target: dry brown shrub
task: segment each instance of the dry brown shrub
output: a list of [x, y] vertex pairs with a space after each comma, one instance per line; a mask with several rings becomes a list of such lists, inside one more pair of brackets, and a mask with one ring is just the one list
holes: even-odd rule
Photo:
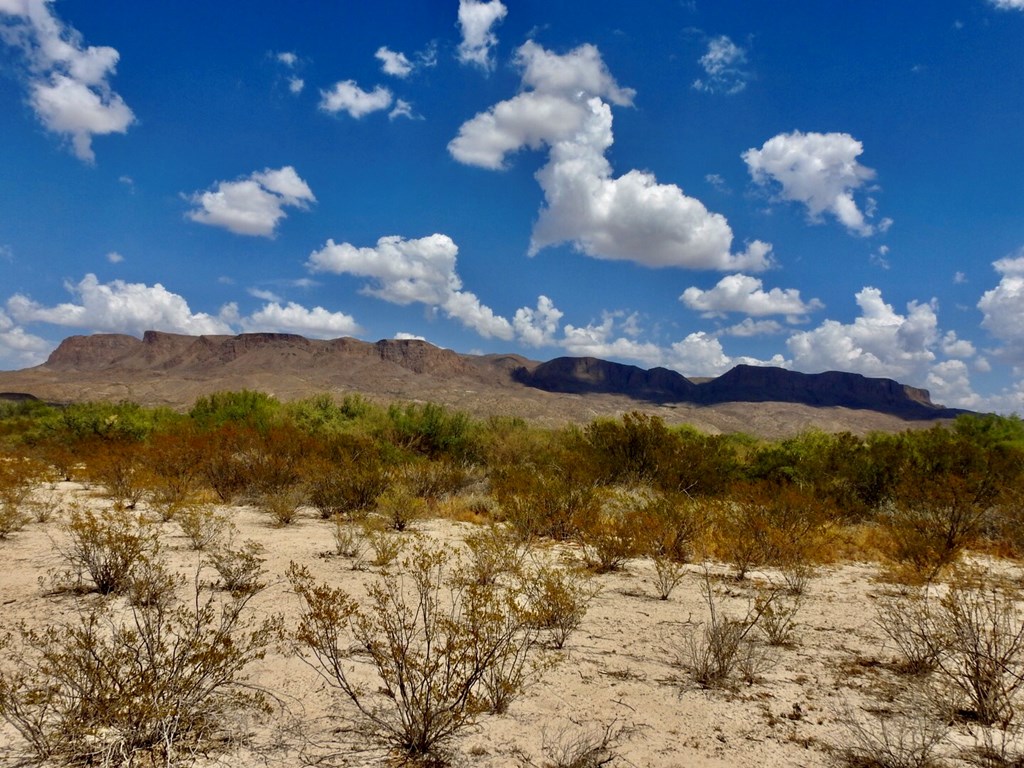
[[677, 661], [700, 687], [705, 689], [727, 687], [737, 673], [748, 684], [754, 682], [757, 676], [771, 666], [773, 659], [767, 651], [757, 645], [754, 632], [768, 610], [773, 610], [779, 594], [777, 589], [768, 590], [749, 603], [743, 616], [738, 618], [724, 614], [724, 597], [715, 589], [710, 569], [705, 565], [700, 588], [707, 608], [707, 620], [701, 625], [699, 633], [691, 632], [685, 637], [684, 652]]
[[95, 440], [90, 443], [86, 452], [86, 475], [90, 481], [103, 486], [109, 496], [117, 506], [132, 509], [145, 497], [152, 485], [152, 479], [147, 468], [142, 460], [142, 444], [130, 441], [118, 440]]
[[276, 618], [259, 622], [242, 614], [248, 597], [224, 601], [197, 592], [194, 600], [177, 604], [172, 592], [161, 600], [133, 601], [123, 613], [106, 601], [84, 610], [73, 620], [36, 629], [23, 626], [3, 644], [5, 663], [0, 671], [0, 716], [14, 727], [34, 760], [63, 764], [117, 766], [187, 764], [198, 750], [214, 750], [231, 713], [239, 709], [267, 706], [267, 697], [245, 680], [245, 666], [262, 657], [280, 630]]
[[832, 516], [828, 507], [808, 493], [789, 485], [758, 484], [738, 487], [730, 500], [715, 506], [713, 513], [713, 550], [724, 560], [733, 565], [741, 580], [753, 568], [768, 566], [795, 568], [811, 565], [820, 559], [832, 528]]
[[156, 554], [158, 532], [155, 525], [127, 509], [116, 507], [97, 511], [88, 507], [72, 507], [69, 521], [63, 526], [69, 542], [58, 548], [71, 569], [56, 575], [59, 581], [73, 579], [76, 585], [81, 585], [84, 576], [88, 576], [95, 590], [102, 594], [123, 593], [129, 589], [137, 573]]
[[[302, 658], [353, 705], [372, 735], [409, 757], [421, 759], [436, 756], [446, 741], [491, 707], [483, 679], [504, 669], [513, 671], [498, 693], [503, 697], [524, 680], [516, 680], [517, 659], [524, 658], [537, 635], [526, 625], [527, 612], [521, 590], [467, 584], [450, 552], [417, 545], [403, 564], [402, 572], [385, 570], [369, 590], [369, 607], [363, 610], [346, 591], [315, 583], [308, 570], [292, 563], [288, 576], [302, 603], [302, 617], [295, 637], [306, 655]], [[353, 681], [349, 667], [361, 659], [372, 666], [381, 687], [381, 696]], [[357, 647], [366, 655], [353, 656], [352, 647]]]
[[189, 541], [193, 550], [202, 551], [231, 536], [234, 530], [234, 526], [227, 514], [218, 511], [214, 505], [198, 502], [193, 502], [182, 507], [176, 516], [176, 520], [183, 533]]
[[44, 467], [37, 462], [17, 456], [0, 454], [0, 539], [4, 539], [11, 534], [23, 528], [29, 520], [28, 507], [33, 490], [45, 476]]
[[554, 564], [542, 564], [527, 571], [524, 576], [531, 607], [529, 621], [533, 627], [546, 633], [549, 645], [557, 650], [563, 648], [568, 639], [582, 624], [592, 600], [596, 597], [600, 590], [584, 572]]

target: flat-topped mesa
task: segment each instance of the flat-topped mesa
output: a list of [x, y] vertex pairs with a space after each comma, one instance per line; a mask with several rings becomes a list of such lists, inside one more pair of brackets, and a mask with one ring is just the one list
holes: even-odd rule
[[51, 355], [43, 367], [60, 371], [99, 371], [110, 368], [138, 371], [193, 371], [215, 373], [212, 367], [261, 365], [271, 369], [285, 370], [291, 368], [340, 366], [359, 360], [377, 360], [394, 364], [411, 372], [450, 376], [466, 373], [474, 369], [460, 354], [414, 339], [382, 340], [372, 343], [346, 337], [329, 340], [316, 340], [289, 333], [248, 333], [236, 335], [210, 335], [194, 336], [147, 330], [141, 339], [123, 334], [100, 334], [68, 337]]
[[699, 402], [707, 404], [739, 401], [752, 402], [794, 402], [817, 406], [837, 406], [893, 412], [903, 410], [942, 409], [932, 403], [927, 390], [909, 387], [891, 379], [866, 377], [860, 374], [832, 371], [814, 374], [802, 373], [775, 367], [738, 365], [729, 371], [716, 378], [699, 385]]
[[43, 365], [49, 368], [62, 371], [85, 370], [99, 370], [108, 367], [121, 357], [134, 351], [141, 343], [136, 337], [124, 334], [95, 334], [72, 336], [64, 339]]

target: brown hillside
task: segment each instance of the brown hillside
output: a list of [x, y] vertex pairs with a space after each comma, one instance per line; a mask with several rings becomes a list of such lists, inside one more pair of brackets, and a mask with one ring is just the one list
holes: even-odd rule
[[[670, 424], [687, 423], [711, 433], [745, 432], [771, 438], [795, 434], [810, 428], [863, 434], [873, 430], [896, 431], [954, 417], [956, 412], [932, 405], [926, 392], [890, 381], [834, 372], [812, 376], [775, 369], [733, 371], [717, 379], [691, 381], [667, 369], [649, 370], [587, 358], [561, 358], [544, 364], [511, 354], [464, 355], [417, 340], [383, 340], [373, 343], [350, 338], [311, 340], [297, 335], [268, 333], [198, 337], [149, 331], [141, 339], [116, 333], [66, 338], [43, 365], [21, 371], [0, 372], [0, 393], [21, 393], [57, 402], [99, 399], [132, 401], [187, 409], [199, 396], [220, 390], [257, 389], [288, 401], [323, 391], [338, 396], [356, 392], [376, 401], [413, 400], [438, 402], [479, 416], [514, 415], [544, 425], [583, 422], [636, 409], [657, 414]], [[730, 395], [729, 381], [738, 382]]]

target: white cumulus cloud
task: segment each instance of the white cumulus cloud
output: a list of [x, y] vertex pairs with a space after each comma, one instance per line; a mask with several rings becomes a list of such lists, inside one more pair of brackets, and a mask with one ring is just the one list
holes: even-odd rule
[[993, 263], [993, 268], [1002, 276], [997, 286], [983, 294], [977, 305], [983, 314], [982, 326], [1004, 345], [997, 353], [1016, 364], [1024, 362], [1024, 274], [1024, 248], [1017, 255], [1004, 258]]
[[382, 64], [381, 69], [386, 74], [400, 78], [404, 78], [410, 75], [414, 68], [413, 64], [403, 53], [394, 51], [385, 46], [382, 46], [376, 51], [375, 56]]
[[458, 23], [461, 30], [462, 40], [458, 47], [458, 56], [460, 63], [476, 65], [486, 70], [493, 68], [494, 62], [491, 54], [493, 47], [497, 45], [497, 38], [493, 30], [494, 26], [504, 19], [507, 14], [507, 7], [499, 0], [490, 0], [486, 2], [479, 0], [459, 0]]
[[540, 295], [536, 308], [523, 307], [517, 310], [513, 319], [513, 325], [518, 339], [523, 343], [533, 347], [549, 346], [555, 344], [560, 321], [564, 315], [547, 296]]
[[333, 338], [359, 334], [362, 330], [351, 315], [340, 312], [331, 312], [319, 306], [309, 309], [291, 301], [282, 306], [278, 301], [271, 301], [259, 310], [239, 321], [242, 329], [247, 332], [286, 332], [314, 338]]
[[873, 377], [890, 377], [907, 383], [924, 381], [931, 366], [936, 360], [935, 348], [939, 340], [935, 303], [909, 302], [906, 314], [897, 313], [882, 300], [881, 290], [866, 286], [855, 297], [861, 313], [851, 324], [844, 324], [834, 320], [826, 320], [818, 328], [793, 334], [786, 342], [796, 369], [812, 372], [828, 370], [850, 371]]
[[396, 235], [379, 238], [375, 247], [357, 247], [348, 243], [339, 243], [329, 240], [323, 248], [311, 254], [306, 266], [312, 271], [352, 275], [369, 278], [374, 282], [361, 289], [363, 293], [400, 305], [419, 303], [442, 311], [483, 336], [511, 340], [514, 334], [512, 325], [483, 304], [475, 294], [465, 290], [456, 270], [458, 247], [448, 235], [436, 234], [422, 238], [406, 239]]
[[687, 307], [701, 312], [706, 317], [721, 317], [730, 312], [747, 314], [751, 316], [784, 315], [797, 319], [824, 307], [820, 300], [814, 298], [805, 303], [801, 298], [799, 290], [774, 288], [764, 291], [762, 280], [743, 274], [724, 276], [713, 289], [704, 290], [694, 287], [687, 288], [679, 298]]
[[590, 323], [584, 326], [565, 325], [562, 339], [558, 342], [570, 355], [579, 357], [616, 358], [637, 362], [646, 367], [653, 367], [661, 364], [664, 358], [663, 350], [656, 344], [651, 342], [641, 342], [635, 339], [617, 335], [616, 314], [605, 312], [600, 323]]
[[223, 228], [237, 234], [269, 237], [273, 235], [280, 220], [286, 217], [284, 207], [294, 207], [304, 211], [316, 199], [307, 183], [300, 178], [293, 167], [287, 166], [278, 169], [268, 169], [234, 181], [219, 181], [212, 190], [193, 194], [187, 199], [197, 207], [186, 214], [192, 221]]
[[779, 134], [765, 142], [760, 149], [750, 148], [742, 156], [754, 181], [761, 185], [779, 184], [782, 199], [800, 203], [805, 206], [812, 221], [817, 221], [827, 211], [852, 233], [865, 237], [887, 229], [892, 220], [884, 219], [875, 226], [869, 222], [874, 206], [871, 200], [863, 211], [854, 199], [854, 192], [875, 177], [875, 171], [860, 164], [857, 159], [863, 152], [863, 144], [846, 133], [823, 133], [795, 131], [787, 134]]
[[51, 350], [53, 345], [41, 338], [27, 332], [15, 323], [4, 311], [0, 309], [0, 369], [22, 368], [36, 365], [44, 361], [46, 356]]
[[678, 186], [659, 183], [652, 174], [634, 169], [616, 179], [605, 154], [613, 143], [611, 105], [629, 106], [635, 92], [616, 83], [594, 45], [583, 45], [563, 55], [550, 52], [530, 40], [517, 51], [516, 62], [522, 71], [523, 92], [466, 121], [447, 148], [458, 162], [495, 170], [505, 168], [506, 156], [525, 148], [549, 148], [549, 161], [536, 175], [546, 199], [531, 237], [531, 255], [550, 245], [567, 242], [585, 254], [598, 259], [629, 260], [648, 266], [757, 271], [769, 267], [771, 245], [758, 241], [750, 242], [741, 252], [732, 252], [733, 233], [724, 216], [710, 212], [699, 200], [685, 195]]
[[388, 109], [393, 101], [393, 96], [390, 90], [382, 86], [377, 86], [371, 91], [366, 91], [359, 87], [355, 81], [350, 79], [336, 83], [330, 90], [321, 91], [320, 109], [333, 114], [344, 111], [354, 118], [359, 119], [371, 113]]
[[135, 120], [134, 114], [121, 97], [111, 89], [108, 78], [115, 73], [120, 54], [116, 49], [106, 46], [86, 46], [77, 30], [65, 24], [51, 12], [49, 0], [6, 0], [0, 4], [0, 39], [21, 51], [28, 61], [27, 83], [30, 103], [38, 118], [48, 130], [69, 138], [76, 157], [87, 162], [95, 162], [92, 140], [94, 136], [125, 132]]
[[115, 280], [105, 284], [100, 283], [96, 275], [89, 273], [77, 284], [67, 284], [66, 288], [73, 297], [72, 301], [52, 306], [44, 306], [22, 294], [16, 294], [7, 301], [7, 311], [19, 324], [44, 323], [66, 327], [85, 328], [95, 332], [125, 333], [138, 335], [148, 329], [191, 334], [223, 334], [232, 332], [230, 326], [224, 319], [204, 313], [193, 313], [182, 296], [169, 291], [160, 284], [149, 285]]
[[727, 36], [721, 35], [710, 40], [706, 52], [699, 60], [700, 66], [704, 69], [705, 77], [695, 80], [692, 85], [694, 89], [712, 93], [736, 94], [745, 89], [749, 75], [743, 68], [746, 63], [746, 51], [738, 46]]
[[990, 0], [991, 4], [1001, 10], [1019, 10], [1024, 11], [1024, 0]]

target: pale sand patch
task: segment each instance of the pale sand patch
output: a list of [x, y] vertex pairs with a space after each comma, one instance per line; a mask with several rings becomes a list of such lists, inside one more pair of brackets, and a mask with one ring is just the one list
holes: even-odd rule
[[[894, 588], [878, 581], [875, 565], [847, 564], [821, 569], [811, 581], [799, 610], [794, 646], [771, 650], [776, 662], [752, 686], [739, 683], [730, 690], [700, 691], [679, 664], [687, 638], [707, 617], [700, 587], [703, 572], [694, 565], [667, 601], [657, 600], [652, 563], [634, 559], [624, 571], [594, 577], [601, 588], [580, 628], [557, 655], [559, 660], [501, 716], [484, 716], [450, 743], [453, 765], [491, 767], [545, 764], [544, 742], [569, 742], [600, 734], [606, 726], [620, 734], [612, 749], [620, 757], [613, 765], [650, 767], [825, 766], [832, 764], [827, 746], [848, 742], [845, 719], [868, 708], [892, 706], [886, 699], [908, 685], [889, 663], [894, 653], [875, 624], [873, 602]], [[354, 707], [331, 691], [311, 669], [282, 646], [249, 667], [249, 680], [273, 692], [276, 703], [273, 715], [242, 718], [234, 725], [245, 734], [244, 742], [205, 762], [239, 767], [308, 765], [328, 757], [326, 764], [357, 766], [388, 765], [388, 756], [348, 730], [356, 724]], [[315, 576], [362, 598], [377, 569], [353, 570], [351, 560], [333, 555], [333, 524], [305, 511], [292, 526], [275, 528], [252, 507], [227, 508], [239, 530], [238, 541], [253, 539], [265, 547], [268, 587], [249, 604], [256, 615], [283, 614], [287, 625], [295, 626], [299, 605], [284, 576], [291, 561], [307, 565]], [[0, 544], [0, 631], [23, 620], [34, 626], [73, 619], [77, 601], [101, 598], [46, 593], [38, 579], [59, 566], [66, 507], [46, 524], [33, 523]], [[161, 524], [163, 551], [175, 569], [192, 574], [200, 562], [175, 522]], [[754, 594], [754, 584], [781, 580], [778, 573], [755, 573], [746, 583], [717, 579], [729, 615], [742, 616]], [[418, 536], [456, 546], [474, 526], [431, 519], [418, 525]], [[6, 724], [0, 730], [0, 761], [16, 764], [15, 733]], [[69, 501], [101, 505], [107, 503], [74, 484], [59, 485]], [[576, 557], [572, 547], [546, 547], [541, 557]], [[355, 664], [371, 685], [374, 679], [367, 664]], [[1021, 579], [1019, 568], [1000, 563], [1010, 577]], [[201, 569], [203, 579], [218, 578], [210, 568]], [[956, 741], [970, 741], [962, 727]]]

